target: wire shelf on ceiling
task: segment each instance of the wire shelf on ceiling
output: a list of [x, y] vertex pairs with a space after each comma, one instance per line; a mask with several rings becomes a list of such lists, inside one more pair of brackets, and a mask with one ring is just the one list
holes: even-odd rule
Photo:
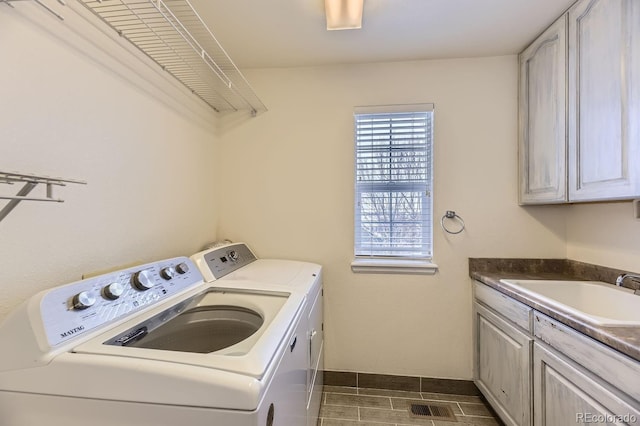
[[217, 112], [248, 110], [254, 115], [266, 111], [266, 107], [256, 95], [247, 81], [198, 14], [188, 0], [78, 0], [86, 7], [164, 69], [176, 78]]
[[[0, 3], [3, 3], [10, 7], [14, 8], [13, 4], [11, 3], [18, 1], [32, 1], [36, 3], [61, 20], [64, 20], [64, 17], [51, 8], [41, 1], [39, 0], [0, 0]], [[56, 0], [62, 5], [66, 5], [65, 1], [63, 0]]]

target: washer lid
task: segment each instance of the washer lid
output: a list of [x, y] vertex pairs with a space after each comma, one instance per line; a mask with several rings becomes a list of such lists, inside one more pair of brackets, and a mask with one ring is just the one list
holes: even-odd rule
[[[144, 319], [138, 317], [92, 339], [74, 348], [72, 352], [165, 361], [213, 368], [251, 376], [260, 379], [268, 372], [274, 358], [284, 347], [302, 312], [304, 298], [295, 293], [277, 292], [266, 292], [250, 290], [216, 288], [210, 287], [203, 292], [198, 293], [168, 308], [156, 310], [147, 314]], [[209, 316], [209, 325], [203, 328], [216, 328], [213, 311], [254, 313], [260, 316], [262, 320], [256, 331], [238, 342], [211, 352], [188, 350], [201, 345], [189, 341], [189, 333], [198, 328], [197, 324]], [[159, 338], [160, 343], [156, 341], [148, 345], [144, 345], [147, 336], [155, 340], [154, 336]], [[179, 338], [183, 342], [170, 342], [171, 336]], [[197, 338], [202, 337], [201, 331], [196, 331], [192, 337]], [[246, 322], [250, 315], [240, 319]], [[215, 348], [215, 343], [211, 343], [210, 347]]]

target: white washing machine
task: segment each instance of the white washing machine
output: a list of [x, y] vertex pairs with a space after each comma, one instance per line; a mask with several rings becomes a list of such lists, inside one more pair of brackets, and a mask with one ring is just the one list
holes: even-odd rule
[[316, 426], [321, 402], [323, 379], [323, 290], [321, 268], [317, 265], [305, 262], [279, 259], [257, 259], [253, 252], [243, 243], [230, 243], [197, 253], [191, 257], [202, 273], [205, 281], [224, 287], [237, 288], [249, 288], [254, 290], [287, 291], [296, 294], [304, 295], [306, 299], [301, 328], [306, 329], [304, 344], [306, 348], [306, 414], [308, 426]]
[[[306, 293], [294, 289], [312, 286], [319, 280], [321, 267], [307, 263], [298, 277], [299, 285], [260, 284], [249, 280], [206, 282], [191, 259], [180, 257], [122, 270], [47, 290], [35, 295], [16, 310], [0, 326], [0, 424], [4, 426], [71, 426], [91, 424], [97, 426], [161, 426], [166, 425], [221, 426], [305, 425], [308, 420], [305, 404], [307, 381], [307, 352], [301, 343], [306, 335]], [[255, 261], [247, 258], [230, 260], [227, 272], [241, 270]], [[227, 256], [228, 249], [221, 249], [220, 257]]]

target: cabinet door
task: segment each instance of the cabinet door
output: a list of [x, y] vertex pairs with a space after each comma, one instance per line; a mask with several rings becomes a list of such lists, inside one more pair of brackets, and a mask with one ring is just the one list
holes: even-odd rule
[[566, 117], [567, 102], [566, 97], [567, 18], [564, 14], [539, 37], [520, 55], [519, 104], [519, 156], [520, 204], [558, 203], [566, 201], [566, 140], [567, 136]]
[[569, 14], [569, 201], [635, 198], [640, 195], [640, 165], [637, 160], [640, 156], [640, 128], [638, 122], [640, 95], [640, 24], [640, 6], [638, 0], [581, 0], [569, 10]]
[[474, 336], [475, 340], [474, 381], [494, 409], [507, 425], [531, 425], [531, 377], [530, 368], [532, 339], [481, 305], [474, 303]]
[[535, 343], [534, 348], [534, 426], [555, 426], [579, 424], [615, 425], [640, 425], [640, 414], [637, 403], [625, 400], [618, 396], [618, 392], [599, 382], [589, 374], [571, 361]]

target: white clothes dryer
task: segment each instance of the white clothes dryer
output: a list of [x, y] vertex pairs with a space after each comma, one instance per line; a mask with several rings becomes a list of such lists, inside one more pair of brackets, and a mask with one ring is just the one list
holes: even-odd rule
[[[4, 342], [0, 356], [0, 424], [8, 426], [78, 426], [82, 425], [109, 426], [217, 425], [232, 426], [306, 425], [305, 397], [307, 377], [307, 353], [300, 343], [307, 331], [304, 319], [306, 296], [285, 285], [261, 288], [260, 283], [224, 281], [206, 283], [194, 263], [184, 256], [121, 270], [43, 291], [25, 302], [0, 325], [0, 341]], [[320, 266], [309, 264], [308, 281], [316, 281], [320, 275]], [[234, 261], [235, 270], [240, 270], [251, 262]]]

